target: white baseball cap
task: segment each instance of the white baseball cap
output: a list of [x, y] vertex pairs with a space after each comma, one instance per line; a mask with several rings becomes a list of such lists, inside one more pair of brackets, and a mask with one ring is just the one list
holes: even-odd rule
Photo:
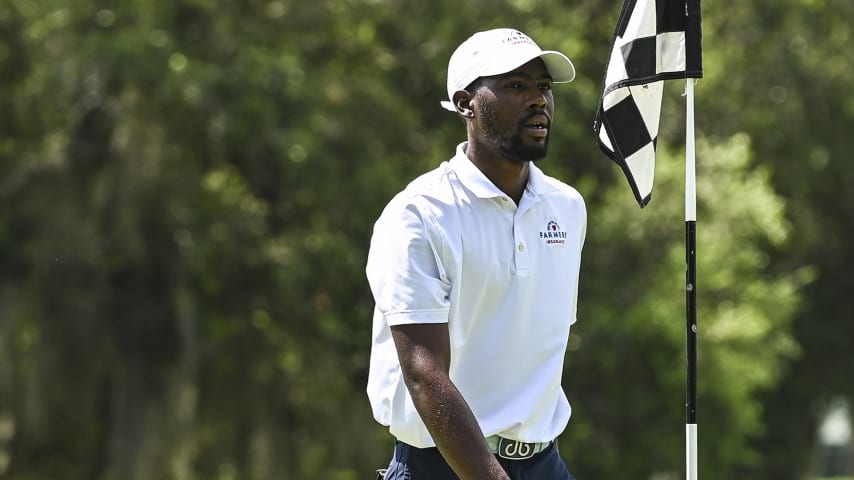
[[529, 37], [518, 30], [507, 28], [500, 28], [476, 33], [463, 42], [454, 52], [450, 58], [448, 67], [447, 88], [449, 101], [442, 101], [441, 105], [447, 110], [456, 111], [453, 104], [453, 96], [456, 91], [463, 90], [480, 77], [498, 75], [509, 72], [537, 57], [542, 58], [554, 83], [564, 83], [572, 81], [575, 76], [574, 66], [567, 56], [557, 51], [544, 51]]

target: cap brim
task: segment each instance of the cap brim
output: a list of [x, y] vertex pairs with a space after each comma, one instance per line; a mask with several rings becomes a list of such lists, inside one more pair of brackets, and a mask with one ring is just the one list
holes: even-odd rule
[[570, 82], [574, 79], [576, 74], [574, 66], [567, 56], [560, 52], [554, 51], [544, 51], [539, 56], [545, 63], [553, 82], [558, 83], [565, 83]]

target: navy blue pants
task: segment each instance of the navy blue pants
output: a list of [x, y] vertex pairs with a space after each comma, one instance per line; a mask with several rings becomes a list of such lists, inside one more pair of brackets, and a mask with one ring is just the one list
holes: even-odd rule
[[[393, 457], [385, 476], [385, 480], [459, 480], [436, 448], [420, 449], [396, 440]], [[528, 459], [522, 460], [510, 460], [498, 457], [498, 461], [513, 480], [574, 480], [558, 452], [556, 441], [545, 450]]]

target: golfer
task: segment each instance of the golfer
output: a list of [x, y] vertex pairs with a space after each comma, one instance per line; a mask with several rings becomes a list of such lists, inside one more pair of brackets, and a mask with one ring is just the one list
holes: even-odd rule
[[384, 477], [388, 480], [505, 480], [509, 479], [572, 480], [555, 441], [570, 420], [571, 408], [560, 383], [570, 326], [575, 322], [580, 258], [586, 231], [586, 208], [577, 190], [545, 174], [536, 164], [547, 156], [549, 139], [556, 125], [552, 84], [572, 81], [576, 72], [565, 54], [542, 50], [530, 37], [515, 29], [495, 29], [474, 34], [459, 46], [448, 61], [447, 99], [442, 105], [464, 121], [467, 137], [450, 159], [412, 182], [389, 202], [374, 226], [366, 271], [376, 305], [373, 320], [371, 357], [367, 391], [375, 419], [388, 427], [395, 438], [394, 453]]

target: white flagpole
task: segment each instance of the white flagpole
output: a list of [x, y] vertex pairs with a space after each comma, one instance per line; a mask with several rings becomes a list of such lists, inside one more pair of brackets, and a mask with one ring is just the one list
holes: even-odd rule
[[687, 365], [686, 410], [686, 480], [697, 480], [697, 431], [696, 408], [696, 340], [697, 329], [696, 320], [696, 183], [695, 160], [694, 103], [694, 78], [686, 78], [686, 178], [685, 201], [686, 239], [686, 321]]
[[686, 221], [696, 221], [696, 184], [695, 161], [695, 143], [694, 120], [694, 83], [695, 79], [687, 77], [686, 82], [686, 180], [685, 203], [685, 209]]

